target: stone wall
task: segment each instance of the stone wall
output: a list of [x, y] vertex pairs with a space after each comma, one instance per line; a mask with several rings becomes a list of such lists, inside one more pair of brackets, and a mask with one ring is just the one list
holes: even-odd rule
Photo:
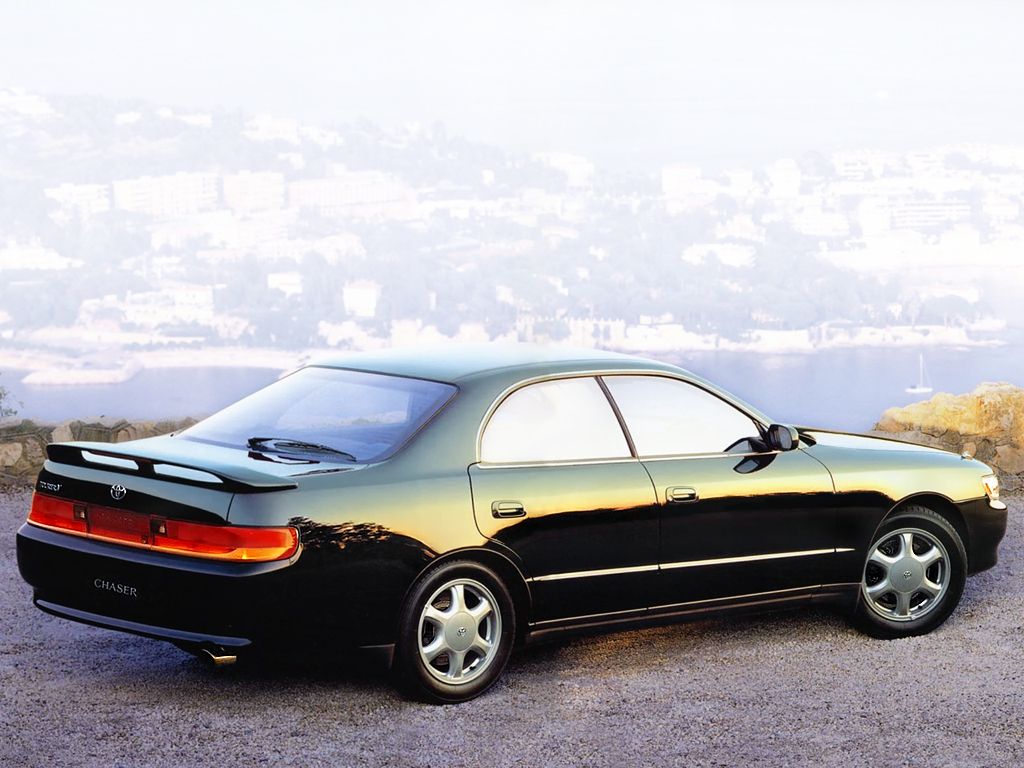
[[982, 383], [972, 392], [959, 395], [939, 393], [929, 400], [887, 410], [875, 427], [876, 431], [886, 436], [929, 445], [960, 453], [966, 452], [985, 462], [997, 470], [1004, 488], [1010, 491], [1024, 489], [1024, 390], [1010, 383]]
[[70, 421], [59, 424], [42, 424], [27, 420], [0, 424], [0, 483], [15, 484], [32, 483], [42, 466], [45, 456], [45, 446], [50, 443], [75, 440], [101, 442], [119, 442], [169, 433], [183, 429], [196, 423], [195, 419], [176, 421], [131, 421], [102, 418], [94, 421]]
[[[992, 466], [998, 471], [1004, 488], [1009, 491], [1024, 489], [1024, 389], [1007, 383], [982, 383], [971, 393], [959, 395], [940, 393], [929, 400], [887, 410], [873, 430], [881, 435], [946, 449], [958, 453], [967, 452]], [[130, 421], [105, 418], [93, 421], [70, 421], [55, 425], [25, 420], [0, 424], [0, 483], [32, 483], [45, 458], [45, 447], [48, 443], [75, 440], [102, 442], [119, 442], [177, 431], [196, 423], [195, 419], [176, 421]]]

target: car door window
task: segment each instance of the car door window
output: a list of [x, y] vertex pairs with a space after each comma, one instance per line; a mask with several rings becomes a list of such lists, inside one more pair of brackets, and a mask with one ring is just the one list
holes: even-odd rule
[[743, 444], [749, 449], [753, 441], [742, 442], [760, 435], [751, 418], [724, 400], [694, 385], [675, 379], [658, 376], [617, 375], [602, 377], [622, 415], [640, 457], [721, 453]]
[[513, 392], [499, 406], [486, 425], [481, 446], [481, 460], [490, 463], [516, 463], [626, 458], [632, 456], [620, 425], [601, 387], [593, 377], [582, 377], [531, 384]]

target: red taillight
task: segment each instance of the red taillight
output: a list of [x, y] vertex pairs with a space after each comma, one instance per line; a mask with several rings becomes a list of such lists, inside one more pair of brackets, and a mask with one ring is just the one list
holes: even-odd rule
[[88, 529], [86, 518], [85, 505], [77, 505], [72, 502], [37, 493], [33, 496], [31, 508], [28, 520], [38, 525], [64, 531], [86, 534]]
[[213, 559], [243, 561], [269, 561], [286, 559], [294, 555], [298, 547], [298, 533], [294, 527], [250, 527], [206, 524], [167, 519], [161, 517], [71, 501], [35, 493], [27, 521], [41, 527], [158, 551]]
[[157, 532], [153, 538], [153, 549], [227, 560], [267, 561], [285, 559], [294, 555], [298, 545], [297, 530], [291, 527], [272, 528], [229, 526], [216, 526], [173, 520], [165, 520], [157, 527], [157, 531], [164, 530], [163, 534]]

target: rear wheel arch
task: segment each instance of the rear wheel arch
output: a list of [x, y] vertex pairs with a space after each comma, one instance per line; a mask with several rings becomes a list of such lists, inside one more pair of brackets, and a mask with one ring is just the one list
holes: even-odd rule
[[491, 569], [499, 576], [511, 595], [516, 615], [517, 643], [524, 639], [531, 612], [532, 600], [526, 579], [517, 565], [507, 556], [494, 550], [478, 547], [450, 551], [430, 561], [415, 578], [409, 588], [410, 592], [428, 570], [450, 561], [468, 561], [477, 563]]

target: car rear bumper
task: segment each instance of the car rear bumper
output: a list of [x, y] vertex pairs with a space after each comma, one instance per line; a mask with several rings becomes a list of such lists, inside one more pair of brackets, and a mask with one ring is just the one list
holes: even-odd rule
[[223, 649], [241, 649], [251, 645], [251, 640], [244, 638], [214, 635], [152, 625], [89, 612], [50, 602], [36, 597], [34, 604], [43, 611], [55, 616], [99, 627], [198, 647], [213, 647]]
[[294, 626], [294, 610], [288, 599], [288, 573], [291, 561], [259, 563], [217, 562], [164, 554], [71, 536], [25, 523], [17, 533], [17, 560], [22, 577], [33, 587], [35, 604], [42, 610], [67, 619], [184, 644], [207, 645], [240, 648], [258, 640], [270, 639]]

